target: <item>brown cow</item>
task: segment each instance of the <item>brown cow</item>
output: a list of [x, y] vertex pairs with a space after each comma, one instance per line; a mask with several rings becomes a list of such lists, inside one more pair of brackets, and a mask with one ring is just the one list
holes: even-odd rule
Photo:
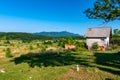
[[65, 44], [65, 49], [74, 49], [75, 47], [75, 45], [73, 45]]

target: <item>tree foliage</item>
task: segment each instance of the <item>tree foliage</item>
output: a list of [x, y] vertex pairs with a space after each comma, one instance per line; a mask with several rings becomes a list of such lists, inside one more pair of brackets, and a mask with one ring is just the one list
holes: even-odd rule
[[111, 40], [109, 41], [113, 44], [120, 45], [120, 30], [118, 29], [114, 29], [114, 35], [113, 33]]
[[64, 47], [65, 44], [74, 44], [74, 39], [72, 37], [68, 36], [69, 37], [62, 38], [58, 40], [59, 44], [57, 45]]
[[47, 36], [35, 35], [30, 33], [18, 32], [10, 32], [6, 33], [4, 32], [0, 32], [0, 39], [3, 40], [23, 40], [23, 42], [34, 40], [48, 40], [53, 38]]
[[11, 49], [9, 48], [8, 47], [5, 51], [5, 56], [8, 58], [13, 57], [11, 53]]
[[120, 20], [120, 0], [98, 0], [94, 3], [94, 7], [93, 8], [89, 8], [86, 10], [84, 11], [86, 12], [84, 12], [89, 19], [101, 19], [105, 21], [106, 22], [112, 21], [115, 20]]
[[120, 30], [118, 29], [114, 29], [114, 35], [119, 35], [120, 37]]

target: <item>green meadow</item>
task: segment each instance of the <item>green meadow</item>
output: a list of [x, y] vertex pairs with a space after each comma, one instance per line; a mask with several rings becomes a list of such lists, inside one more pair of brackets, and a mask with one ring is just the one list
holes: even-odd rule
[[[119, 50], [120, 48], [118, 46], [116, 49], [112, 49], [105, 51], [98, 51], [94, 50], [88, 51], [87, 49], [83, 48], [79, 48], [72, 50], [65, 50], [63, 47], [59, 46], [59, 41], [49, 40], [34, 40], [30, 42], [23, 42], [20, 40], [10, 40], [4, 41], [6, 40], [1, 40], [0, 53], [0, 80], [120, 80], [120, 54]], [[77, 44], [85, 41], [83, 40], [76, 40], [77, 42]], [[76, 65], [78, 65], [79, 69], [79, 71], [76, 70]], [[85, 46], [83, 45], [78, 45], [81, 46]]]

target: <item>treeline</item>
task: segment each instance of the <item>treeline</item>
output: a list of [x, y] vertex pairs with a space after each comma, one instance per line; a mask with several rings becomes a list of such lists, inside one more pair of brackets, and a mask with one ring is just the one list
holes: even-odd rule
[[23, 40], [29, 41], [34, 40], [38, 40], [51, 39], [51, 37], [44, 36], [40, 36], [29, 33], [19, 32], [0, 32], [0, 39], [3, 40], [21, 40], [25, 41]]
[[66, 38], [70, 37], [75, 40], [85, 40], [85, 37], [83, 36], [65, 36], [63, 37], [54, 37], [57, 39]]
[[[19, 32], [0, 32], [0, 40], [21, 40], [26, 41], [39, 40], [50, 40], [62, 38], [67, 38], [65, 37], [59, 37], [55, 38], [57, 37], [52, 37], [40, 35], [36, 35], [31, 33]], [[82, 36], [78, 36], [74, 37], [71, 38], [75, 39], [84, 39], [84, 37]]]

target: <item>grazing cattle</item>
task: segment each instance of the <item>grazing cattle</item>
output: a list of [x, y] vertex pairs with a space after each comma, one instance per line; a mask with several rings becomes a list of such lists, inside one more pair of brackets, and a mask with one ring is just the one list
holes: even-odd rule
[[101, 51], [105, 51], [107, 47], [105, 46], [98, 46], [98, 49], [96, 50], [100, 51], [103, 50]]
[[74, 49], [75, 47], [75, 45], [73, 45], [65, 44], [65, 49]]

